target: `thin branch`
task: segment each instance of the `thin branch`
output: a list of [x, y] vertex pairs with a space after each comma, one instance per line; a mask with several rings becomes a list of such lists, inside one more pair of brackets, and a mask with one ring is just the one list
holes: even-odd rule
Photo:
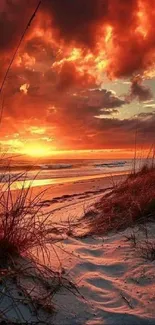
[[[14, 61], [16, 55], [23, 40], [27, 31], [31, 24], [41, 4], [42, 0], [40, 0], [36, 8], [28, 22], [23, 32], [18, 44], [12, 57], [5, 74], [2, 82], [0, 88], [0, 95], [1, 95], [7, 78], [10, 70]], [[3, 106], [2, 104], [1, 115], [0, 113], [1, 119], [2, 121]]]

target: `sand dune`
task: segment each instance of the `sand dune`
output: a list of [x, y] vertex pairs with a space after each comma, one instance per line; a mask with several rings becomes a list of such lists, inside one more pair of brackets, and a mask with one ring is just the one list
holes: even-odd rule
[[74, 255], [68, 255], [61, 252], [61, 258], [66, 270], [70, 270], [70, 274], [78, 284], [81, 295], [80, 299], [66, 292], [62, 292], [57, 296], [56, 301], [58, 312], [54, 320], [55, 325], [72, 325], [74, 324], [81, 325], [142, 325], [155, 324], [155, 264], [150, 262], [144, 261], [138, 254], [128, 241], [125, 240], [125, 236], [129, 229], [126, 232], [109, 236], [103, 239], [99, 238], [89, 238], [82, 240], [69, 239], [64, 242], [63, 247], [67, 252], [70, 252]]
[[[126, 240], [126, 235], [131, 231], [128, 228], [126, 231], [101, 238], [100, 237], [80, 239], [70, 238], [64, 240], [61, 244], [58, 249], [59, 256], [65, 272], [71, 276], [77, 284], [80, 291], [81, 296], [77, 297], [63, 290], [55, 297], [55, 301], [57, 312], [54, 318], [54, 325], [150, 325], [155, 325], [155, 262], [145, 261], [134, 247], [132, 247], [131, 242]], [[59, 212], [55, 211], [57, 217], [61, 215], [62, 220], [66, 220], [68, 215], [70, 217], [80, 216], [83, 212], [83, 201], [81, 202], [75, 198], [75, 204], [68, 206], [66, 200], [63, 207]], [[92, 195], [87, 202], [90, 206], [95, 200], [99, 199], [100, 195], [95, 197]], [[155, 230], [155, 226], [151, 225], [148, 231], [151, 237]], [[143, 233], [141, 233], [142, 239], [146, 240]], [[59, 261], [55, 267], [59, 267]], [[81, 225], [82, 230], [85, 225]]]
[[[129, 228], [126, 231], [108, 235], [101, 238], [92, 236], [82, 239], [64, 235], [64, 239], [51, 251], [52, 267], [57, 271], [63, 268], [63, 275], [72, 280], [77, 284], [78, 291], [76, 296], [69, 291], [62, 288], [54, 297], [55, 313], [52, 318], [51, 322], [55, 325], [155, 325], [155, 262], [152, 262], [144, 260], [137, 249], [132, 246], [130, 241], [126, 239], [127, 234], [131, 232]], [[70, 218], [78, 221], [83, 214], [85, 209], [87, 209], [103, 196], [103, 192], [111, 185], [111, 181], [105, 180], [97, 180], [90, 183], [78, 183], [56, 187], [52, 193], [50, 188], [45, 197], [44, 213], [52, 213], [52, 220], [64, 223]], [[148, 229], [149, 239], [155, 233], [155, 225], [150, 225]], [[78, 228], [78, 233], [84, 231], [85, 227], [83, 220]], [[142, 231], [140, 240], [145, 240], [145, 235]], [[56, 249], [59, 258], [55, 253]]]

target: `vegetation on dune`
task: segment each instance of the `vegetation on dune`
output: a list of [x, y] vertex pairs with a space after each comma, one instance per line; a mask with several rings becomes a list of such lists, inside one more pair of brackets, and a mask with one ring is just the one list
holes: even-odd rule
[[155, 220], [155, 168], [152, 166], [150, 167], [146, 165], [139, 171], [135, 173], [131, 173], [124, 182], [115, 187], [112, 191], [103, 197], [100, 201], [96, 203], [94, 208], [93, 213], [88, 213], [84, 216], [85, 220], [89, 222], [89, 232], [98, 235], [102, 235], [110, 231], [122, 230], [133, 225]]
[[[67, 233], [70, 228], [66, 228], [62, 225], [56, 224], [53, 222], [51, 213], [43, 213], [44, 203], [42, 200], [45, 190], [36, 196], [33, 195], [31, 185], [26, 190], [24, 187], [24, 180], [22, 190], [12, 191], [12, 185], [17, 179], [12, 180], [11, 176], [6, 184], [1, 186], [0, 195], [0, 317], [4, 322], [4, 324], [15, 324], [20, 322], [22, 324], [33, 324], [38, 324], [39, 321], [45, 324], [51, 324], [51, 318], [54, 312], [53, 297], [57, 291], [63, 287], [75, 294], [78, 292], [75, 285], [65, 277], [63, 268], [60, 266], [58, 272], [53, 271], [50, 252], [55, 251], [54, 257], [59, 259], [56, 250], [55, 245], [62, 240], [64, 231]], [[18, 175], [18, 180], [20, 179], [21, 175]]]
[[30, 186], [25, 190], [23, 181], [23, 188], [14, 192], [11, 189], [13, 182], [10, 181], [4, 191], [2, 190], [0, 196], [0, 260], [7, 259], [11, 256], [12, 257], [19, 255], [24, 255], [32, 256], [32, 252], [34, 248], [40, 248], [40, 252], [46, 254], [46, 247], [50, 240], [49, 229], [54, 231], [55, 229], [52, 224], [51, 215], [43, 216], [42, 210], [43, 206], [40, 202], [43, 193], [42, 193], [35, 197], [30, 196], [32, 195]]
[[124, 230], [130, 227], [130, 232], [127, 232], [126, 239], [130, 241], [134, 248], [138, 251], [138, 255], [147, 260], [151, 261], [151, 262], [155, 260], [155, 241], [154, 234], [150, 233], [152, 227], [148, 225], [155, 222], [155, 168], [153, 164], [150, 165], [146, 164], [141, 169], [136, 172], [131, 172], [127, 177], [125, 181], [114, 186], [113, 190], [105, 195], [100, 201], [95, 204], [95, 206], [86, 212], [83, 218], [85, 220], [87, 227], [87, 232], [82, 236], [97, 235], [104, 235], [112, 231], [114, 232]]

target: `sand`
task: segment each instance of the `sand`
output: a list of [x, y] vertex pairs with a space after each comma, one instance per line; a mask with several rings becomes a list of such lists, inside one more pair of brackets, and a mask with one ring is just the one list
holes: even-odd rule
[[[64, 240], [55, 247], [56, 251], [59, 256], [58, 260], [54, 251], [51, 251], [51, 258], [54, 269], [58, 270], [63, 267], [64, 274], [76, 283], [80, 294], [74, 295], [70, 292], [64, 289], [55, 295], [54, 300], [56, 311], [53, 317], [53, 324], [56, 325], [155, 325], [155, 262], [146, 261], [140, 255], [137, 249], [132, 246], [130, 241], [127, 241], [126, 236], [132, 230], [128, 229], [126, 231], [108, 235], [103, 237], [90, 237], [83, 239], [73, 238], [68, 236], [64, 236]], [[73, 220], [78, 220], [84, 213], [88, 209], [108, 191], [109, 191], [114, 181], [120, 182], [123, 176], [121, 177], [98, 179], [83, 181], [60, 185], [56, 185], [52, 187], [47, 187], [43, 197], [44, 207], [44, 214], [51, 212], [51, 218], [56, 221], [65, 223], [68, 219]], [[155, 229], [155, 225], [150, 225], [148, 231], [152, 239]], [[34, 192], [35, 196], [41, 188], [35, 188]], [[84, 229], [85, 225], [81, 223], [81, 231]], [[140, 236], [145, 240], [144, 232]]]
[[67, 239], [63, 245], [63, 249], [74, 254], [69, 257], [64, 252], [61, 257], [62, 263], [66, 270], [78, 285], [82, 297], [78, 298], [64, 291], [57, 295], [55, 300], [57, 307], [57, 313], [54, 319], [54, 325], [72, 325], [76, 324], [81, 325], [135, 325], [142, 325], [155, 324], [155, 263], [148, 262], [143, 260], [129, 242], [126, 241], [125, 236], [129, 230], [125, 232], [102, 238], [89, 238], [82, 240]]
[[127, 177], [124, 175], [117, 175], [112, 177], [106, 176], [108, 177], [98, 177], [94, 179], [90, 179], [73, 182], [59, 184], [50, 186], [34, 187], [32, 190], [32, 197], [38, 195], [38, 193], [43, 192], [41, 200], [44, 204], [44, 213], [48, 213], [51, 212], [52, 218], [53, 220], [58, 222], [67, 220], [69, 217], [77, 219], [82, 216], [87, 208], [101, 198], [107, 191], [111, 190], [113, 186], [117, 184]]
[[[54, 318], [54, 325], [142, 325], [155, 324], [155, 262], [146, 261], [140, 255], [137, 249], [132, 246], [130, 241], [126, 241], [126, 236], [130, 233], [130, 229], [125, 230], [127, 231], [102, 237], [91, 237], [84, 239], [67, 238], [56, 248], [60, 259], [58, 262], [55, 257], [56, 268], [59, 268], [60, 261], [65, 271], [77, 284], [80, 292], [81, 296], [77, 297], [65, 291], [61, 291], [55, 298], [56, 309], [57, 311]], [[82, 216], [87, 208], [89, 208], [104, 195], [105, 189], [109, 190], [112, 185], [111, 180], [107, 178], [94, 181], [76, 183], [69, 186], [65, 186], [61, 188], [63, 195], [57, 195], [57, 202], [50, 204], [50, 200], [46, 200], [47, 205], [44, 210], [53, 209], [53, 219], [65, 221], [69, 218], [75, 220]], [[155, 229], [155, 225], [151, 225], [148, 230], [149, 234], [152, 239]], [[122, 181], [117, 176], [114, 181]], [[141, 239], [145, 240], [144, 232]], [[85, 224], [81, 224], [82, 230]]]

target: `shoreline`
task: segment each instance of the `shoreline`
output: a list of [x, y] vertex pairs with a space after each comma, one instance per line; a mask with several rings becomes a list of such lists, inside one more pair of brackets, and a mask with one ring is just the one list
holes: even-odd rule
[[[113, 189], [114, 183], [117, 184], [122, 182], [126, 178], [126, 174], [122, 175], [116, 175], [111, 178], [110, 176], [98, 178], [89, 179], [76, 182], [54, 185], [56, 186], [47, 186], [44, 194], [41, 201], [41, 205], [44, 205], [43, 209], [45, 214], [52, 213], [52, 219], [56, 222], [63, 222], [73, 218], [75, 221], [82, 217], [86, 210], [95, 204], [107, 191], [111, 191]], [[31, 190], [34, 196], [38, 195], [42, 188], [35, 187]]]
[[[112, 176], [107, 175], [103, 175], [103, 177], [97, 177], [87, 178], [76, 181], [74, 181], [70, 179], [70, 182], [61, 183], [57, 184], [48, 184], [40, 186], [31, 186], [30, 193], [31, 191], [31, 196], [36, 197], [34, 196], [39, 196], [40, 193], [42, 193], [41, 197], [41, 201], [48, 201], [49, 199], [49, 205], [56, 206], [60, 204], [62, 205], [64, 201], [70, 200], [72, 199], [78, 201], [79, 197], [84, 195], [85, 197], [89, 196], [90, 197], [97, 193], [101, 196], [102, 192], [109, 188], [114, 186], [114, 184], [117, 184], [125, 179], [127, 174], [118, 174]], [[13, 195], [16, 195], [16, 192], [18, 192], [21, 190], [18, 188], [14, 188], [12, 191]], [[54, 203], [53, 200], [58, 201]]]
[[[55, 186], [59, 186], [71, 184], [75, 184], [87, 182], [100, 179], [109, 179], [113, 180], [117, 177], [123, 177], [129, 174], [131, 172], [129, 171], [120, 171], [122, 172], [118, 172], [99, 174], [89, 175], [85, 175], [70, 177], [63, 177], [38, 179], [34, 177], [34, 179], [28, 179], [13, 181], [12, 179], [11, 189], [12, 191], [19, 190], [25, 188], [25, 189], [29, 187], [33, 188], [35, 187], [39, 187], [43, 188], [44, 187]], [[0, 185], [1, 186], [3, 187], [4, 182], [1, 182]], [[1, 190], [5, 191], [5, 187]], [[20, 179], [20, 174], [19, 177]]]
[[[34, 199], [36, 197], [40, 198], [40, 204], [43, 208], [43, 213], [47, 214], [50, 213], [52, 214], [52, 218], [57, 222], [63, 221], [70, 217], [78, 218], [82, 216], [85, 209], [95, 203], [98, 199], [102, 197], [106, 191], [112, 189], [115, 183], [119, 183], [126, 178], [126, 174], [120, 174], [112, 177], [110, 176], [104, 175], [104, 177], [94, 177], [90, 179], [84, 179], [80, 181], [68, 182], [64, 183], [40, 186], [32, 186], [28, 192], [27, 198]], [[14, 190], [11, 189], [12, 197], [16, 199], [22, 189], [14, 188]], [[26, 191], [26, 187], [24, 190]], [[5, 195], [5, 188], [4, 193]]]

